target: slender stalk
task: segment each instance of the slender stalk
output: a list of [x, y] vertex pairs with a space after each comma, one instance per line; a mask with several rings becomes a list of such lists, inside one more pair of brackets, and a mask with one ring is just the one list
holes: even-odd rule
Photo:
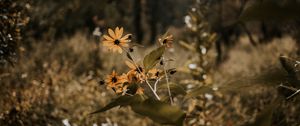
[[162, 57], [163, 63], [164, 61], [163, 67], [164, 71], [166, 78], [165, 76], [166, 79], [168, 91], [169, 96], [171, 104], [173, 104], [173, 101], [171, 93], [169, 84], [169, 80], [165, 66], [164, 57]]
[[154, 90], [156, 93], [157, 89], [157, 85], [158, 83], [161, 79], [162, 78], [158, 78], [154, 84]]
[[160, 98], [156, 92], [155, 90], [154, 92], [154, 90], [146, 78], [146, 82], [149, 87], [157, 99], [160, 100]]
[[289, 90], [297, 92], [296, 91], [298, 90], [295, 88], [291, 87], [281, 84], [278, 86]]
[[282, 84], [278, 86], [284, 88], [285, 88], [289, 90], [294, 91], [294, 93], [286, 98], [287, 100], [291, 98], [299, 93], [300, 93], [300, 89], [297, 89], [292, 87], [286, 86]]
[[300, 89], [298, 89], [298, 90], [293, 93], [293, 94], [286, 98], [287, 100], [291, 98], [299, 93], [300, 93]]

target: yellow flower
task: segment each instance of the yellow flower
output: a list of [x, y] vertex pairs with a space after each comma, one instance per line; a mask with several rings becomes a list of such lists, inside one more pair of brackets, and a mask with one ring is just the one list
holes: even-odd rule
[[159, 43], [162, 45], [166, 46], [168, 48], [172, 47], [173, 39], [173, 35], [168, 35], [162, 38], [159, 38]]
[[109, 28], [108, 30], [109, 36], [107, 35], [103, 35], [104, 40], [102, 41], [104, 46], [108, 47], [108, 48], [114, 52], [117, 52], [122, 53], [122, 48], [125, 47], [129, 47], [128, 42], [130, 42], [129, 37], [132, 34], [128, 34], [122, 37], [123, 33], [123, 28], [116, 27], [114, 32], [113, 30]]
[[141, 66], [137, 66], [132, 63], [128, 61], [125, 61], [125, 64], [131, 69], [127, 74], [128, 81], [129, 83], [136, 82], [141, 82], [145, 81], [146, 78], [144, 70]]
[[160, 76], [162, 72], [161, 70], [154, 68], [152, 69], [150, 69], [147, 74], [150, 79], [158, 79]]
[[118, 86], [114, 87], [114, 89], [117, 94], [121, 94], [124, 95], [127, 90], [128, 86], [129, 85], [116, 85]]
[[112, 75], [108, 75], [105, 81], [107, 85], [107, 87], [114, 88], [119, 87], [117, 86], [122, 86], [123, 84], [123, 83], [127, 82], [127, 78], [126, 75], [124, 75], [118, 76], [116, 72], [114, 71], [110, 74]]

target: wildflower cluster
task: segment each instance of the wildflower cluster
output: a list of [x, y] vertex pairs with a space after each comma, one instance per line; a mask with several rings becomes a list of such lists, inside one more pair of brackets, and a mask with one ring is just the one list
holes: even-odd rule
[[[165, 67], [169, 60], [166, 60], [164, 54], [166, 49], [172, 47], [173, 40], [173, 36], [168, 34], [163, 35], [158, 41], [158, 47], [143, 57], [142, 62], [137, 62], [132, 52], [134, 52], [133, 47], [137, 45], [131, 42], [132, 34], [127, 34], [123, 36], [123, 28], [116, 27], [115, 30], [108, 29], [108, 35], [103, 35], [102, 44], [103, 46], [114, 53], [120, 54], [124, 54], [128, 58], [124, 62], [128, 67], [128, 71], [124, 73], [120, 74], [113, 70], [111, 74], [107, 75], [102, 84], [105, 84], [108, 89], [112, 89], [117, 95], [117, 98], [112, 101], [102, 108], [92, 113], [92, 114], [106, 111], [114, 107], [121, 106], [130, 106], [134, 112], [148, 117], [154, 121], [162, 124], [183, 125], [184, 120], [186, 116], [185, 112], [180, 109], [180, 107], [173, 105], [173, 98], [171, 92], [172, 88], [172, 93], [181, 92], [181, 94], [186, 94], [183, 88], [178, 85], [169, 82], [170, 76], [176, 72], [176, 68], [168, 69]], [[165, 99], [161, 99], [161, 98], [165, 90], [167, 89], [166, 98], [170, 98], [170, 100]], [[179, 91], [174, 90], [177, 88]]]
[[[127, 73], [119, 74], [114, 71], [109, 75], [108, 74], [104, 82], [108, 88], [112, 89], [118, 94], [125, 95], [144, 94], [144, 89], [142, 84], [146, 83], [158, 100], [161, 100], [157, 93], [157, 86], [158, 82], [162, 80], [163, 78], [167, 78], [169, 73], [173, 74], [176, 70], [169, 70], [167, 71], [163, 69], [154, 68], [160, 61], [163, 66], [162, 62], [164, 62], [163, 55], [165, 48], [171, 48], [173, 41], [173, 36], [167, 34], [160, 38], [158, 42], [159, 42], [159, 47], [144, 57], [143, 63], [142, 65], [136, 62], [132, 55], [133, 49], [134, 44], [131, 44], [131, 34], [127, 34], [123, 36], [124, 29], [117, 27], [114, 29], [116, 30], [108, 29], [108, 35], [103, 35], [103, 38], [102, 42], [103, 46], [107, 48], [114, 53], [118, 53], [121, 54], [125, 52], [128, 59], [125, 63], [128, 66], [129, 70]], [[154, 84], [150, 83], [154, 80]]]

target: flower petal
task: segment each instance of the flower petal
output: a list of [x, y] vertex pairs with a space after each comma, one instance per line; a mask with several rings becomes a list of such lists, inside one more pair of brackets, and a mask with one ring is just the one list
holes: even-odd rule
[[128, 61], [125, 61], [125, 64], [131, 69], [136, 69], [135, 65], [132, 63]]
[[117, 48], [115, 46], [115, 45], [111, 47], [111, 49], [113, 53], [117, 52]]
[[123, 47], [129, 47], [129, 46], [126, 42], [122, 42], [119, 44]]
[[115, 33], [114, 33], [112, 29], [109, 28], [108, 31], [109, 35], [113, 38], [111, 39], [116, 39]]
[[136, 92], [136, 94], [141, 94], [139, 95], [144, 94], [144, 89], [140, 87], [139, 87]]
[[113, 41], [113, 38], [110, 37], [106, 35], [103, 35], [103, 38], [107, 40]]
[[131, 34], [127, 34], [120, 39], [121, 40], [127, 40], [128, 38]]
[[119, 29], [119, 27], [116, 27], [114, 32], [115, 32], [116, 39], [119, 39], [119, 34], [120, 36], [119, 32], [120, 34]]
[[123, 27], [121, 27], [118, 32], [118, 34], [117, 38], [121, 39], [120, 38], [122, 37], [123, 33]]
[[119, 53], [122, 53], [122, 48], [120, 47], [118, 47], [117, 50]]
[[104, 47], [105, 46], [113, 46], [114, 45], [112, 41], [102, 41]]

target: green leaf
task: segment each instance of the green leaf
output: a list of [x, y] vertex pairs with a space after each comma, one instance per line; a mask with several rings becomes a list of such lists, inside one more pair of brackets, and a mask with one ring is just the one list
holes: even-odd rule
[[193, 90], [192, 90], [186, 94], [185, 99], [186, 99], [198, 96], [202, 94], [209, 93], [213, 93], [213, 91], [211, 87], [206, 86], [202, 86], [197, 88]]
[[272, 124], [272, 117], [273, 111], [275, 107], [274, 105], [270, 105], [268, 106], [259, 114], [257, 116], [254, 122], [252, 123], [247, 124], [244, 126], [271, 126]]
[[146, 72], [147, 71], [155, 66], [159, 61], [163, 54], [165, 50], [165, 47], [162, 46], [154, 50], [145, 56], [143, 62]]
[[135, 95], [133, 96], [121, 96], [117, 98], [113, 101], [108, 104], [104, 107], [96, 111], [91, 113], [92, 114], [104, 112], [118, 106], [127, 106], [133, 104], [139, 103], [143, 101], [143, 97], [140, 95]]
[[181, 126], [183, 123], [185, 117], [185, 113], [177, 106], [172, 106], [164, 102], [159, 101], [152, 99], [148, 99], [143, 102], [139, 104], [136, 104], [132, 105], [132, 110], [137, 113], [141, 115], [149, 117], [151, 119], [156, 122], [163, 124], [169, 124]]
[[[171, 93], [177, 95], [177, 94], [180, 95], [178, 94], [186, 95], [187, 94], [183, 86], [178, 84], [173, 83], [169, 83], [169, 85]], [[165, 83], [160, 85], [159, 84], [158, 89], [168, 89], [168, 87], [167, 83]]]
[[244, 21], [243, 22], [256, 20], [257, 21], [261, 20], [268, 21], [283, 21], [293, 19], [299, 19], [300, 6], [299, 2], [293, 0], [283, 3], [282, 1], [270, 0], [265, 0], [263, 1], [258, 1], [247, 8], [243, 11], [239, 19], [240, 21]]

